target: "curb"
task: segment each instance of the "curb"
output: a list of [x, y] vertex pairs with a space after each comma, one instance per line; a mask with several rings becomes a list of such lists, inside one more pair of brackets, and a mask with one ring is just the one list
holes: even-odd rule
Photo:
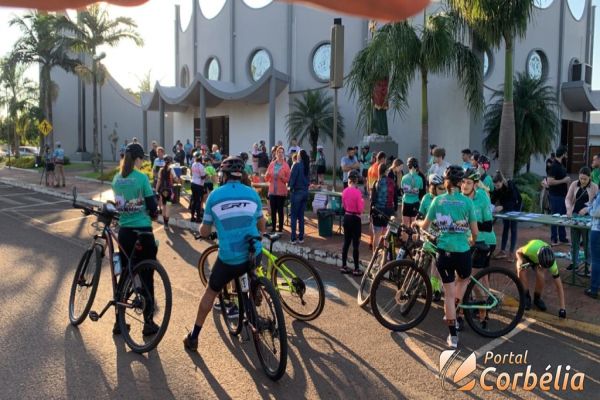
[[76, 179], [89, 182], [96, 183], [100, 184], [109, 185], [112, 183], [108, 181], [103, 181], [96, 179], [83, 177], [81, 176], [75, 176], [75, 180]]

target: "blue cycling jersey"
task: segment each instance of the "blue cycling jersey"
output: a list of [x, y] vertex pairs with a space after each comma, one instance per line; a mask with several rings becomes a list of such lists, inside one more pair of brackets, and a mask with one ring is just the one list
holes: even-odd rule
[[[262, 206], [259, 196], [255, 190], [237, 181], [227, 183], [212, 192], [207, 199], [203, 221], [204, 224], [215, 226], [219, 241], [219, 257], [224, 264], [238, 265], [248, 261], [248, 236], [260, 236], [257, 226], [257, 221], [263, 217]], [[255, 245], [257, 256], [262, 250], [262, 244], [258, 240]]]

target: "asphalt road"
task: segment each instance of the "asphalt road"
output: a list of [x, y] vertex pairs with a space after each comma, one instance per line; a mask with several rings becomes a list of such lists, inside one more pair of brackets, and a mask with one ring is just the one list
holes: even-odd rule
[[[0, 383], [2, 399], [118, 398], [227, 398], [242, 399], [267, 398], [300, 399], [308, 398], [343, 399], [515, 398], [597, 398], [600, 390], [600, 341], [597, 336], [574, 328], [559, 328], [527, 318], [508, 338], [493, 340], [480, 337], [468, 329], [462, 333], [459, 356], [445, 380], [438, 378], [438, 360], [445, 347], [446, 328], [441, 324], [442, 310], [436, 305], [420, 326], [407, 333], [391, 333], [379, 324], [368, 311], [358, 307], [355, 300], [357, 279], [341, 275], [331, 266], [316, 264], [327, 287], [327, 301], [323, 314], [312, 323], [296, 322], [286, 315], [290, 351], [286, 375], [278, 382], [271, 382], [262, 373], [251, 341], [242, 342], [227, 335], [218, 312], [210, 316], [201, 334], [199, 353], [190, 353], [184, 350], [181, 340], [193, 323], [202, 288], [194, 265], [206, 244], [194, 240], [190, 233], [175, 228], [166, 232], [161, 225], [155, 225], [155, 234], [160, 243], [158, 258], [168, 271], [173, 288], [173, 311], [168, 331], [158, 348], [145, 356], [130, 352], [120, 337], [112, 335], [112, 312], [96, 323], [87, 319], [78, 329], [69, 325], [67, 308], [70, 284], [78, 259], [90, 241], [92, 217], [84, 218], [79, 211], [71, 209], [68, 201], [0, 184]], [[483, 361], [487, 350], [498, 354], [523, 353], [528, 350], [528, 363], [539, 379], [547, 369], [553, 373], [560, 364], [563, 372], [555, 390], [552, 379], [551, 390], [522, 390], [523, 378], [503, 393], [498, 390], [484, 391], [479, 385], [479, 376], [486, 367], [497, 367], [485, 382], [493, 382], [502, 373], [525, 372], [526, 365], [496, 365]], [[478, 379], [474, 390], [467, 392], [456, 391], [467, 379], [452, 383], [453, 370], [474, 350], [477, 355], [477, 370], [469, 377]], [[93, 310], [100, 310], [110, 297], [109, 271], [105, 262]], [[577, 372], [585, 373], [583, 391], [561, 390], [567, 364], [572, 377]]]

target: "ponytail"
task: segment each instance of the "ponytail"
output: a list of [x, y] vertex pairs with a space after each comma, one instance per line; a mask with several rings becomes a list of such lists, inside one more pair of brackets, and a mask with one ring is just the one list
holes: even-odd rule
[[125, 151], [125, 155], [121, 161], [120, 168], [120, 173], [123, 178], [127, 177], [134, 169], [135, 165], [135, 161], [133, 158], [131, 153]]

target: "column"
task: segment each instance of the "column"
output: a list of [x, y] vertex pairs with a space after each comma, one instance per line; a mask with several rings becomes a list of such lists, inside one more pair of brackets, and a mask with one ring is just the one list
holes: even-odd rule
[[148, 151], [148, 141], [147, 122], [147, 111], [143, 109], [142, 114], [142, 120], [143, 140], [143, 145], [145, 150]]
[[275, 145], [275, 115], [276, 109], [275, 105], [276, 99], [276, 80], [273, 72], [270, 78], [269, 89], [269, 150]]
[[159, 145], [166, 148], [165, 137], [165, 106], [164, 101], [161, 97], [159, 100], [159, 125], [160, 129], [159, 133], [160, 135], [159, 137], [160, 143]]
[[207, 140], [207, 135], [206, 112], [206, 97], [204, 85], [200, 85], [199, 103], [200, 113], [199, 111], [200, 134], [200, 139], [202, 144], [208, 145]]

